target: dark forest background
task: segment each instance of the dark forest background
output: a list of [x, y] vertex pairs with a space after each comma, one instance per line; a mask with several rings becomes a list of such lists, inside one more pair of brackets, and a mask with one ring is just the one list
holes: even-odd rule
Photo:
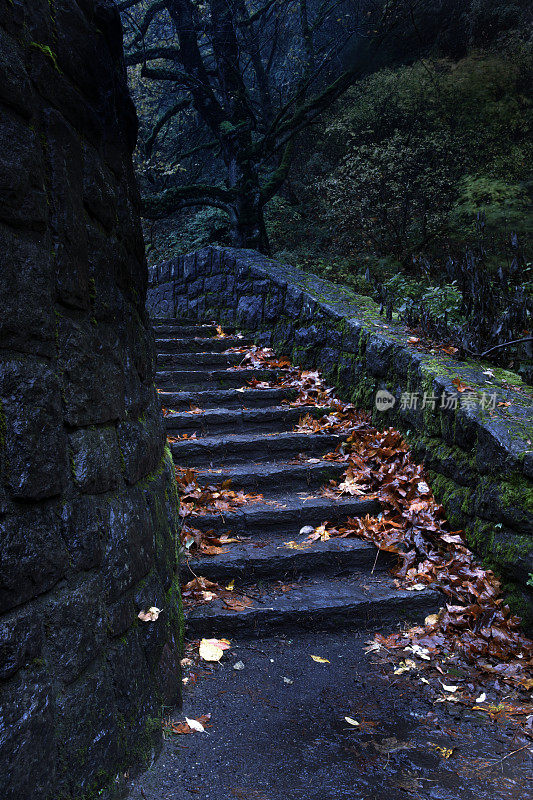
[[385, 317], [402, 319], [430, 340], [438, 340], [464, 356], [480, 355], [532, 381], [533, 276], [532, 252], [533, 60], [532, 15], [530, 0], [252, 0], [124, 0], [118, 4], [122, 11], [130, 83], [141, 121], [135, 163], [144, 200], [145, 232], [149, 259], [153, 262], [212, 243], [256, 248], [379, 300]]

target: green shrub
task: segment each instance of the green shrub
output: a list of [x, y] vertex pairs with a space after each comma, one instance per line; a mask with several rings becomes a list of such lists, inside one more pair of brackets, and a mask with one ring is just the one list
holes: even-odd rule
[[[510, 232], [516, 232], [527, 250], [531, 245], [533, 222], [529, 208], [533, 191], [533, 47], [516, 43], [505, 52], [475, 51], [455, 63], [444, 59], [424, 61], [396, 69], [385, 69], [357, 84], [339, 103], [326, 121], [300, 141], [298, 162], [290, 186], [290, 205], [272, 207], [268, 223], [275, 229], [274, 250], [290, 249], [298, 258], [350, 260], [356, 273], [368, 265], [372, 271], [384, 261], [408, 271], [426, 257], [440, 273], [449, 255], [458, 255], [470, 241], [478, 214], [484, 214], [489, 235], [507, 246]], [[502, 245], [492, 263], [505, 251]]]

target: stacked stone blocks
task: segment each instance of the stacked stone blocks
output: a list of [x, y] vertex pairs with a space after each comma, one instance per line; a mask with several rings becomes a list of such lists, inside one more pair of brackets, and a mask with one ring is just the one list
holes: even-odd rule
[[[8, 0], [0, 8], [0, 223], [2, 302], [0, 313], [0, 764], [0, 794], [4, 800], [54, 800], [110, 797], [119, 792], [128, 768], [151, 761], [161, 742], [161, 704], [179, 700], [179, 617], [176, 578], [177, 501], [175, 483], [153, 380], [155, 365], [153, 338], [144, 306], [147, 277], [131, 158], [136, 136], [136, 118], [126, 87], [119, 16], [113, 3], [103, 0]], [[164, 609], [157, 624], [140, 624], [137, 613], [150, 605]]]

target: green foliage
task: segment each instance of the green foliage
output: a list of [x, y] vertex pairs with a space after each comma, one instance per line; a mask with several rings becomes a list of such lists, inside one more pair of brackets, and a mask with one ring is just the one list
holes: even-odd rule
[[178, 220], [174, 216], [160, 223], [145, 224], [145, 238], [147, 242], [149, 262], [153, 263], [201, 248], [210, 244], [228, 244], [229, 226], [227, 213], [216, 208], [207, 207], [195, 212], [188, 212], [185, 223], [183, 217]]
[[[369, 266], [373, 275], [375, 266], [386, 260], [394, 268], [411, 269], [413, 258], [428, 257], [442, 265], [450, 255], [459, 253], [470, 243], [476, 218], [481, 212], [485, 216], [487, 233], [496, 240], [507, 240], [511, 231], [517, 233], [526, 251], [533, 240], [533, 219], [529, 209], [533, 192], [531, 165], [533, 161], [533, 47], [521, 43], [501, 53], [476, 51], [455, 63], [448, 60], [420, 61], [404, 68], [382, 70], [352, 88], [321, 129], [317, 129], [302, 143], [296, 177], [291, 186], [291, 216], [300, 218], [300, 248], [273, 236], [275, 247], [296, 250], [300, 260], [315, 255], [325, 258], [350, 257], [356, 271]], [[279, 206], [279, 214], [270, 213], [269, 225], [280, 234], [288, 210]], [[306, 247], [312, 231], [319, 231], [322, 241], [320, 248]]]
[[426, 281], [410, 278], [398, 272], [391, 278], [383, 283], [384, 295], [392, 301], [396, 311], [404, 315], [413, 307], [423, 305], [431, 314], [434, 319], [438, 321], [461, 322], [462, 295], [454, 282], [439, 286], [431, 285]]
[[416, 135], [396, 131], [390, 137], [375, 145], [361, 145], [353, 147], [334, 174], [322, 184], [329, 202], [328, 217], [338, 232], [338, 240], [344, 249], [356, 247], [360, 250], [367, 248], [376, 256], [390, 256], [402, 262], [409, 260], [447, 227], [447, 220], [456, 195], [457, 170], [449, 155], [454, 143], [446, 132]]
[[483, 214], [487, 233], [493, 237], [512, 232], [516, 233], [523, 243], [530, 243], [533, 232], [533, 227], [530, 210], [531, 202], [528, 192], [533, 188], [533, 184], [523, 183], [514, 183], [484, 175], [467, 175], [461, 181], [458, 187], [458, 195], [451, 217], [453, 229], [466, 231], [479, 213]]

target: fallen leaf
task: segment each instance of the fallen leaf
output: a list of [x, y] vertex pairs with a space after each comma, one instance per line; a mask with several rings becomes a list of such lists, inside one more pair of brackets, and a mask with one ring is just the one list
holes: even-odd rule
[[422, 659], [428, 661], [432, 659], [430, 659], [429, 650], [418, 645], [414, 644], [414, 645], [406, 647], [405, 650], [413, 653]]
[[472, 391], [471, 387], [470, 387], [459, 379], [460, 378], [455, 378], [452, 382], [455, 387], [456, 387], [458, 392], [462, 393], [468, 390]]
[[199, 648], [199, 655], [203, 660], [211, 662], [217, 662], [221, 660], [224, 651], [230, 647], [230, 643], [226, 640], [210, 639], [202, 639]]
[[350, 725], [355, 727], [359, 727], [360, 725], [360, 723], [354, 719], [348, 716], [345, 716], [344, 718], [346, 722]]
[[453, 685], [448, 685], [442, 684], [442, 688], [446, 691], [451, 693], [455, 693], [459, 688], [459, 686]]
[[297, 541], [291, 540], [293, 541], [284, 542], [283, 545], [289, 549], [302, 550], [308, 549], [309, 545], [307, 544], [302, 544], [295, 542]]
[[145, 622], [153, 622], [157, 620], [162, 610], [155, 607], [150, 607], [147, 611], [143, 611], [139, 612], [138, 617], [141, 620]]
[[327, 664], [331, 663], [330, 661], [326, 659], [319, 656], [313, 655], [311, 655], [311, 657], [315, 662], [320, 663], [324, 663], [322, 664], [329, 663]]
[[453, 753], [454, 749], [455, 748], [446, 748], [436, 744], [430, 743], [432, 747], [433, 747], [440, 753], [443, 758], [448, 759], [450, 758]]
[[205, 732], [205, 729], [201, 722], [197, 721], [199, 720], [192, 719], [185, 717], [185, 721], [191, 730], [198, 732]]
[[411, 659], [405, 659], [405, 661], [400, 662], [398, 668], [394, 670], [394, 675], [399, 675], [417, 668], [416, 662]]

